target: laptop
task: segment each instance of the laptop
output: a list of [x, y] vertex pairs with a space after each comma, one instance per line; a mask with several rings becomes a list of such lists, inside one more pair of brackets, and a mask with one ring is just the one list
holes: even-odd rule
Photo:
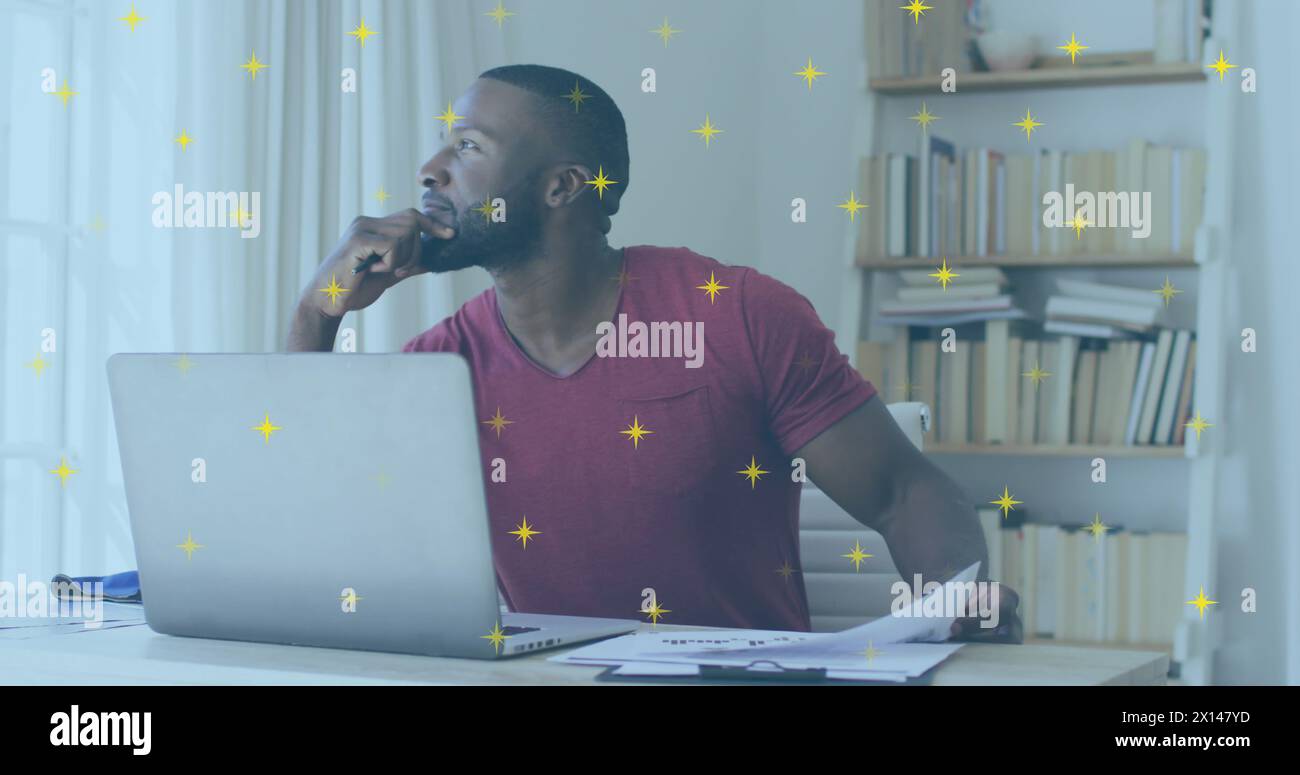
[[147, 624], [156, 632], [173, 635], [429, 655], [494, 659], [635, 631], [638, 621], [503, 612], [497, 593], [469, 368], [459, 355], [447, 353], [350, 354], [279, 353], [271, 354], [115, 354], [108, 359], [107, 371]]

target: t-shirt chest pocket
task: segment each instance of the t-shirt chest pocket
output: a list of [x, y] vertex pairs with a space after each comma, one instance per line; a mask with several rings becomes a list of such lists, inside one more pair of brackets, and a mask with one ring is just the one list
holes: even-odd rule
[[703, 496], [717, 475], [719, 444], [711, 406], [708, 386], [700, 386], [676, 393], [642, 398], [620, 398], [617, 405], [625, 416], [621, 433], [624, 448], [619, 455], [626, 461], [627, 485], [634, 492], [677, 498]]

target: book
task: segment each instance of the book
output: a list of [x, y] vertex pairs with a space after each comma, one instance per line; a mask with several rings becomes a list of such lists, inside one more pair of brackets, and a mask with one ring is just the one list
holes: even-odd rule
[[1173, 329], [1161, 329], [1158, 334], [1148, 382], [1142, 400], [1142, 408], [1134, 444], [1151, 444], [1159, 404], [1166, 378], [1174, 336]]
[[1143, 342], [1142, 344], [1136, 379], [1129, 404], [1129, 410], [1122, 441], [1123, 445], [1133, 445], [1136, 440], [1146, 394], [1150, 381], [1156, 346], [1154, 342]]

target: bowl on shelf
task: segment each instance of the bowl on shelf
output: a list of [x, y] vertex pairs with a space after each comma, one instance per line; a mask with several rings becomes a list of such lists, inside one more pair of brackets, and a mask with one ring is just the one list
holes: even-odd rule
[[1028, 69], [1037, 56], [1038, 42], [1035, 37], [1019, 33], [993, 30], [981, 33], [974, 39], [980, 54], [991, 71]]

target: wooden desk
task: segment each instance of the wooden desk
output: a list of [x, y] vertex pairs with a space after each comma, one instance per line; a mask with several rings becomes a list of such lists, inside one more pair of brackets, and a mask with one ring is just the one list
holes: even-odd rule
[[[98, 631], [88, 630], [27, 640], [0, 640], [0, 684], [521, 684], [600, 684], [592, 679], [604, 668], [557, 664], [546, 660], [555, 650], [499, 661], [453, 659], [162, 636], [145, 625]], [[1157, 685], [1165, 683], [1169, 657], [1165, 653], [1049, 645], [1000, 646], [968, 644], [936, 670], [934, 685], [1059, 685], [1066, 684]], [[657, 630], [700, 629], [660, 625]]]

